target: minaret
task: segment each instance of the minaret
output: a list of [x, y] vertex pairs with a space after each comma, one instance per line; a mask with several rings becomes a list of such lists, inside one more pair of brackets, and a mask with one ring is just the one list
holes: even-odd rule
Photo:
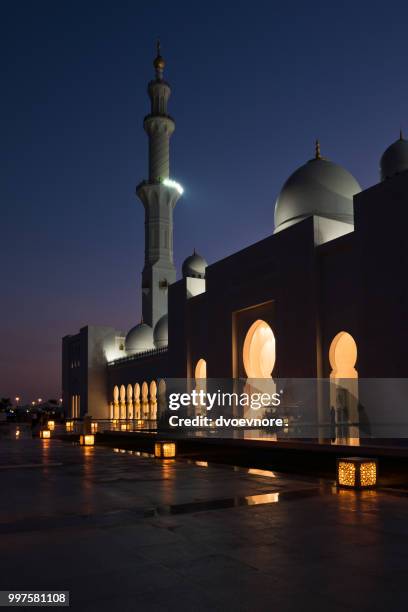
[[153, 63], [156, 75], [148, 86], [148, 92], [151, 102], [151, 113], [144, 118], [144, 128], [149, 138], [149, 179], [138, 184], [136, 192], [145, 207], [145, 259], [142, 277], [142, 310], [144, 322], [153, 327], [162, 316], [167, 313], [167, 301], [168, 285], [176, 281], [176, 273], [173, 261], [173, 211], [183, 189], [174, 181], [170, 180], [169, 148], [170, 138], [175, 128], [175, 122], [167, 113], [167, 105], [171, 92], [170, 85], [162, 79], [165, 63], [160, 54], [160, 42], [157, 46], [157, 55]]

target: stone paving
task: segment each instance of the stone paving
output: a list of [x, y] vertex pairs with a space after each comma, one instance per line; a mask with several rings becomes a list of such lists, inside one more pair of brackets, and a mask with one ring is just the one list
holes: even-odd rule
[[48, 443], [22, 436], [21, 440], [0, 439], [0, 573], [1, 589], [42, 590], [70, 590], [72, 610], [214, 611], [313, 610], [348, 611], [407, 610], [408, 528], [408, 497], [377, 491], [358, 493], [336, 490], [330, 482], [290, 477], [272, 472], [175, 461], [161, 462], [150, 457], [98, 447], [86, 449], [53, 439]]

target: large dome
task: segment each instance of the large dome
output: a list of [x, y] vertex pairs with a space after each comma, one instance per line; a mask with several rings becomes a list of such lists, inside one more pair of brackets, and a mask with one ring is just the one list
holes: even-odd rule
[[205, 278], [205, 272], [207, 265], [206, 260], [194, 250], [193, 254], [185, 259], [183, 263], [182, 268], [183, 277]]
[[141, 323], [132, 328], [128, 333], [125, 340], [125, 349], [128, 354], [134, 354], [153, 349], [155, 348], [153, 338], [153, 331], [151, 327], [145, 323], [141, 322]]
[[380, 166], [381, 179], [384, 180], [402, 172], [408, 169], [408, 141], [402, 137], [402, 133], [400, 133], [400, 138], [388, 147], [381, 157]]
[[321, 157], [318, 142], [316, 152], [316, 158], [309, 161], [294, 172], [285, 183], [275, 204], [275, 232], [282, 230], [310, 216], [315, 215], [347, 223], [353, 224], [353, 196], [361, 191], [361, 187], [353, 176], [342, 167]]
[[165, 348], [168, 344], [168, 314], [164, 314], [158, 321], [155, 326], [153, 335], [154, 339], [154, 344], [156, 348]]

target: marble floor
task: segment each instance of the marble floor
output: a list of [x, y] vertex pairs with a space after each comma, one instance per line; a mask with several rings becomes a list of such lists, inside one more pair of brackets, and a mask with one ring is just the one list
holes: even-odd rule
[[382, 611], [388, 607], [394, 611], [407, 610], [408, 528], [408, 496], [381, 491], [359, 493], [336, 490], [332, 482], [284, 475], [279, 473], [184, 461], [161, 461], [145, 455], [100, 447], [84, 448], [54, 439], [46, 442], [23, 435], [18, 440], [10, 436], [0, 438], [0, 589], [43, 590], [69, 590], [72, 610], [160, 611], [248, 611], [279, 610]]

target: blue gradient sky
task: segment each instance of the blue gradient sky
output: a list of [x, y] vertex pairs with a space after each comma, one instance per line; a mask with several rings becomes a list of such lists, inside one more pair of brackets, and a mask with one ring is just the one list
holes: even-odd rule
[[1, 240], [0, 395], [20, 395], [25, 399], [60, 396], [60, 338], [88, 323], [112, 325], [124, 331], [140, 319], [140, 275], [143, 263], [143, 208], [134, 195], [135, 184], [147, 176], [147, 140], [141, 125], [148, 108], [146, 85], [151, 76], [156, 36], [160, 36], [167, 65], [166, 77], [173, 89], [169, 110], [176, 120], [176, 131], [172, 141], [172, 175], [185, 186], [185, 195], [178, 203], [175, 216], [175, 255], [178, 271], [184, 258], [196, 248], [210, 263], [272, 233], [274, 202], [281, 186], [291, 172], [313, 155], [314, 138], [320, 137], [323, 155], [346, 166], [365, 187], [377, 182], [379, 157], [387, 145], [397, 138], [400, 124], [408, 130], [407, 109], [406, 41], [407, 5], [403, 2], [294, 2], [150, 2], [17, 1], [2, 4], [0, 39], [3, 74], [1, 105]]

